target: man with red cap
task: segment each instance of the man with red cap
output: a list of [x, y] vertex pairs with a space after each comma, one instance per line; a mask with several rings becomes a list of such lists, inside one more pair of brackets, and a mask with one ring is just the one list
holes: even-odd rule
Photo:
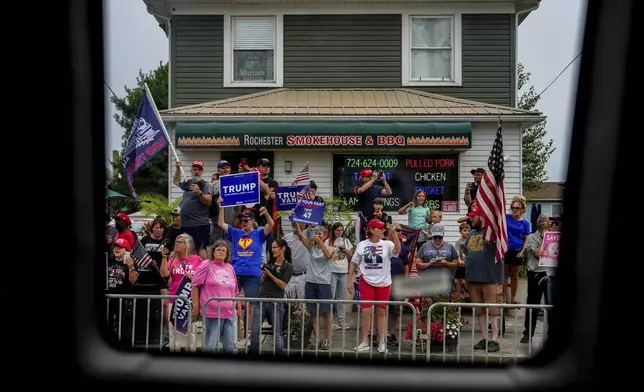
[[[494, 242], [486, 241], [483, 233], [485, 222], [480, 207], [476, 206], [466, 215], [471, 219], [472, 225], [463, 249], [467, 261], [465, 279], [473, 303], [504, 304], [503, 285], [504, 280], [503, 271], [503, 263], [495, 261], [496, 246]], [[496, 307], [485, 308], [476, 308], [477, 318], [482, 335], [482, 339], [474, 345], [474, 350], [485, 350], [489, 352], [498, 352], [500, 348], [499, 340], [501, 327], [504, 331], [506, 328], [501, 326], [500, 309]], [[488, 339], [488, 330], [486, 320], [488, 316], [491, 322], [492, 334], [491, 339]]]
[[203, 259], [207, 259], [206, 249], [210, 241], [210, 206], [212, 202], [212, 184], [202, 179], [204, 168], [203, 162], [196, 160], [192, 162], [191, 171], [191, 178], [185, 181], [181, 181], [181, 170], [182, 162], [176, 161], [176, 169], [173, 178], [173, 183], [184, 191], [183, 198], [180, 208], [180, 214], [181, 230], [193, 238], [195, 245]]
[[[362, 222], [367, 222], [373, 219], [374, 210], [373, 201], [381, 196], [388, 196], [392, 195], [392, 191], [383, 173], [366, 168], [359, 173], [361, 183], [355, 186], [353, 193], [357, 196], [358, 200], [356, 204], [356, 211], [358, 211], [356, 222], [356, 233], [359, 233], [359, 240], [364, 241], [366, 230]], [[378, 179], [382, 182], [382, 186], [375, 184]]]

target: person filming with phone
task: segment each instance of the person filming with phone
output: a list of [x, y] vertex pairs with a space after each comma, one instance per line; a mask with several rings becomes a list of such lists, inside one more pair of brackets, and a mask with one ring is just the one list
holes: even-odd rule
[[[366, 223], [373, 219], [374, 211], [373, 203], [374, 199], [384, 196], [388, 196], [392, 195], [392, 191], [383, 173], [366, 168], [359, 173], [360, 178], [360, 182], [354, 189], [353, 193], [357, 196], [358, 200], [356, 204], [356, 211], [362, 211], [358, 213], [356, 219], [356, 233], [359, 233], [359, 241], [365, 240], [366, 236]], [[378, 181], [382, 182], [382, 186], [375, 183]]]
[[482, 180], [485, 169], [481, 168], [477, 168], [470, 171], [474, 178], [474, 182], [471, 182], [467, 184], [464, 197], [464, 202], [468, 208], [468, 212], [471, 212], [473, 208], [473, 203], [476, 199], [477, 191], [478, 193], [478, 188]]
[[[455, 246], [444, 241], [445, 230], [442, 224], [437, 223], [432, 226], [431, 231], [431, 241], [427, 241], [419, 250], [415, 258], [416, 267], [421, 275], [428, 273], [431, 269], [440, 268], [446, 268], [451, 270], [451, 277], [450, 282], [453, 287], [453, 274], [459, 264], [459, 257], [457, 252]], [[451, 295], [452, 291], [452, 286], [447, 294]]]
[[190, 235], [194, 241], [196, 249], [199, 253], [202, 259], [207, 259], [206, 247], [210, 244], [210, 206], [212, 202], [212, 185], [203, 179], [204, 166], [203, 162], [195, 160], [192, 164], [190, 172], [192, 177], [185, 181], [181, 181], [181, 170], [182, 162], [176, 161], [176, 169], [173, 178], [173, 183], [184, 191], [183, 198], [180, 207], [180, 216], [181, 228], [185, 234]]

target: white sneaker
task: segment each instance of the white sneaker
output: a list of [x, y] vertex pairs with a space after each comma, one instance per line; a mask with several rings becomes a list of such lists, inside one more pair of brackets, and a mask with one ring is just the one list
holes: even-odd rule
[[341, 330], [342, 328], [343, 327], [339, 324], [334, 324], [333, 327], [334, 330]]
[[380, 343], [378, 347], [378, 352], [384, 354], [384, 353], [388, 353], [388, 350], [385, 343]]
[[358, 346], [354, 348], [355, 351], [362, 352], [368, 351], [370, 350], [370, 346], [368, 343], [362, 342], [358, 345]]

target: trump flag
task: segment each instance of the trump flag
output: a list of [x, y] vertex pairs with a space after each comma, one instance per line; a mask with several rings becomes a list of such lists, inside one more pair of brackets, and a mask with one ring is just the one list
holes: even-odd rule
[[133, 197], [138, 201], [138, 196], [135, 191], [133, 184], [135, 174], [143, 168], [148, 162], [169, 145], [169, 142], [166, 131], [153, 99], [147, 87], [143, 88], [144, 94], [141, 100], [137, 115], [133, 123], [128, 141], [123, 154], [123, 164], [126, 177], [129, 186]]

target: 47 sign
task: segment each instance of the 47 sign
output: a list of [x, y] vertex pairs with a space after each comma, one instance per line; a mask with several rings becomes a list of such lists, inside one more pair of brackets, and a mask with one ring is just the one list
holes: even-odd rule
[[325, 201], [320, 201], [305, 199], [300, 199], [297, 204], [293, 212], [292, 219], [293, 221], [307, 225], [321, 225], [324, 217], [325, 205]]

